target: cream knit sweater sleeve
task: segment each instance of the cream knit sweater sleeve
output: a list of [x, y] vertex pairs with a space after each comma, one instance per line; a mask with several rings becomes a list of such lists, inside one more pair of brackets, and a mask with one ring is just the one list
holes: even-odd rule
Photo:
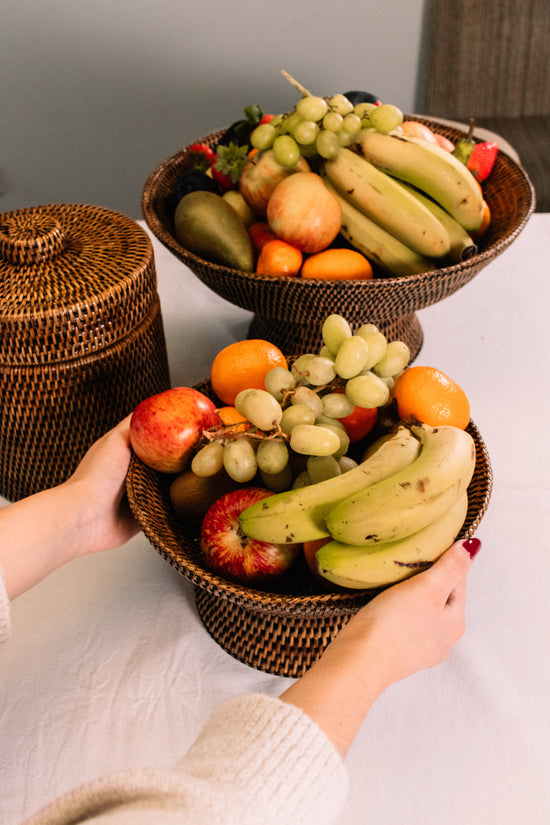
[[[173, 770], [134, 770], [107, 776], [83, 786], [53, 802], [26, 821], [25, 825], [165, 825], [312, 825], [329, 825], [334, 822], [346, 796], [348, 781], [343, 762], [333, 745], [315, 723], [295, 706], [261, 694], [250, 694], [229, 701], [213, 714], [186, 755]], [[10, 632], [9, 600], [0, 574], [0, 642], [8, 640]]]
[[89, 825], [257, 825], [327, 825], [334, 823], [344, 801], [347, 790], [347, 776], [340, 756], [319, 728], [296, 707], [260, 694], [252, 694], [228, 701], [210, 719], [180, 764], [172, 771], [131, 771], [106, 777], [84, 786], [56, 801], [29, 819], [24, 825], [66, 825], [80, 823]]

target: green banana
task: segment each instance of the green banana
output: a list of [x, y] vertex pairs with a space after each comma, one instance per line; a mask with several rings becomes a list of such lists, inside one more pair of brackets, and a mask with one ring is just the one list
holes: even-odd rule
[[342, 214], [341, 234], [359, 251], [372, 262], [391, 275], [402, 276], [408, 276], [430, 271], [434, 269], [433, 261], [416, 253], [364, 214], [343, 197], [326, 177], [323, 177], [326, 186], [340, 203]]
[[295, 543], [327, 537], [329, 533], [325, 523], [325, 516], [339, 501], [372, 484], [401, 471], [408, 466], [417, 458], [420, 448], [420, 442], [407, 426], [399, 426], [396, 431], [379, 439], [358, 466], [342, 474], [318, 483], [276, 494], [245, 509], [239, 519], [240, 528], [246, 535], [262, 540], [277, 543]]
[[403, 538], [420, 530], [439, 517], [454, 504], [467, 488], [475, 469], [475, 442], [467, 431], [451, 426], [429, 427], [425, 425], [411, 425], [412, 432], [420, 439], [422, 445], [418, 458], [403, 470], [352, 495], [335, 506], [326, 516], [326, 526], [332, 537], [344, 543], [374, 545]]
[[381, 170], [413, 185], [430, 196], [448, 212], [468, 231], [473, 231], [479, 228], [482, 219], [483, 199], [479, 186], [470, 171], [452, 154], [438, 146], [408, 136], [388, 133], [384, 134], [372, 129], [366, 129], [361, 132], [358, 143], [365, 158]]
[[337, 157], [324, 162], [324, 173], [340, 194], [354, 206], [415, 252], [424, 256], [438, 258], [445, 257], [450, 251], [450, 241], [447, 231], [435, 215], [420, 202], [398, 181], [378, 169], [361, 155], [347, 148], [342, 148]]
[[401, 539], [380, 544], [365, 546], [350, 545], [335, 541], [328, 542], [316, 552], [316, 564], [319, 574], [329, 581], [342, 587], [354, 589], [374, 588], [389, 585], [409, 577], [415, 573], [427, 568], [451, 545], [460, 531], [466, 517], [468, 506], [468, 497], [465, 491], [452, 506], [441, 516], [416, 533]]
[[408, 191], [434, 214], [447, 231], [450, 242], [450, 248], [447, 257], [450, 263], [459, 263], [470, 258], [477, 253], [478, 249], [473, 239], [464, 228], [445, 210], [441, 206], [418, 190], [404, 183], [401, 184], [407, 187]]

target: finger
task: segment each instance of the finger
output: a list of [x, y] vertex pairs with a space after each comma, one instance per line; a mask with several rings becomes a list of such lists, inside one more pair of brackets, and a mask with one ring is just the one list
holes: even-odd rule
[[454, 543], [435, 563], [428, 572], [432, 581], [440, 590], [441, 596], [446, 602], [452, 591], [462, 583], [465, 587], [465, 577], [473, 561], [473, 550], [478, 551], [480, 544], [478, 539], [471, 545], [466, 541], [462, 540]]

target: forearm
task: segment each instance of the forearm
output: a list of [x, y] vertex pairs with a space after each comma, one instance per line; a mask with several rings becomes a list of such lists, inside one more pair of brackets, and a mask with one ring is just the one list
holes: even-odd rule
[[90, 538], [87, 534], [86, 519], [85, 493], [78, 484], [66, 484], [40, 492], [0, 509], [0, 564], [8, 595], [11, 600], [36, 584], [54, 570], [71, 559], [85, 552]]
[[337, 636], [320, 659], [306, 673], [281, 695], [281, 700], [297, 706], [315, 722], [333, 743], [341, 756], [345, 755], [374, 702], [388, 685], [381, 680], [382, 668], [371, 666], [383, 652], [376, 650], [376, 639], [367, 632], [362, 634], [356, 632], [356, 618]]

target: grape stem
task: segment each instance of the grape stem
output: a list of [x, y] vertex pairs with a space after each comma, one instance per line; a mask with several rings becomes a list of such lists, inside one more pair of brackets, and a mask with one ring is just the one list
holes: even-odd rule
[[281, 73], [290, 84], [301, 93], [302, 97], [308, 97], [313, 95], [311, 93], [291, 75], [287, 72], [285, 70], [281, 70]]
[[224, 425], [208, 429], [202, 431], [202, 436], [208, 441], [223, 440], [233, 440], [245, 437], [249, 437], [259, 440], [278, 440], [289, 441], [289, 436], [283, 432], [278, 423], [272, 431], [268, 432], [252, 427], [246, 430], [236, 430], [235, 427], [241, 425]]

